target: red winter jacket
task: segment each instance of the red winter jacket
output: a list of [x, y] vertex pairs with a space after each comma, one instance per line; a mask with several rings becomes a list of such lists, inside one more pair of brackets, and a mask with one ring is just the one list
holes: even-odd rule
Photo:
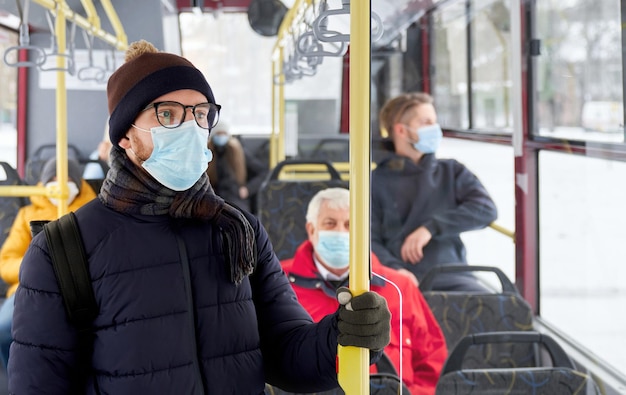
[[[418, 288], [406, 277], [397, 273], [396, 270], [383, 266], [372, 253], [372, 269], [374, 273], [380, 275], [396, 284], [402, 292], [403, 315], [402, 320], [403, 336], [403, 380], [410, 390], [412, 395], [434, 394], [436, 384], [447, 355], [445, 339], [437, 322]], [[290, 281], [299, 301], [311, 315], [314, 321], [318, 321], [328, 314], [337, 311], [338, 303], [335, 296], [335, 287], [321, 278], [313, 260], [313, 245], [306, 240], [297, 250], [293, 259], [283, 260], [281, 264]], [[400, 364], [399, 342], [400, 301], [397, 289], [374, 275], [369, 288], [386, 298], [392, 316], [391, 329], [391, 342], [384, 350], [391, 360], [397, 371]], [[375, 373], [374, 364], [370, 372]]]

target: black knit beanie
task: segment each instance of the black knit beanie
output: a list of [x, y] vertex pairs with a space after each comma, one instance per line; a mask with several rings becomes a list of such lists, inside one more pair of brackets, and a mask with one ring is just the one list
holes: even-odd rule
[[109, 134], [112, 144], [119, 147], [119, 142], [125, 135], [140, 112], [156, 98], [173, 91], [184, 89], [192, 89], [204, 94], [209, 102], [216, 103], [211, 89], [203, 74], [186, 59], [174, 54], [160, 52], [151, 44], [144, 40], [140, 40], [131, 44], [126, 52], [125, 63], [112, 74], [108, 81], [107, 87], [108, 107], [110, 116], [109, 121]]

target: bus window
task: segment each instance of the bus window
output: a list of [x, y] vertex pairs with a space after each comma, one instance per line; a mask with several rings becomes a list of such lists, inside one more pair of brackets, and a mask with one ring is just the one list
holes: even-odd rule
[[[622, 51], [614, 49], [620, 47], [621, 35], [620, 3], [613, 1], [597, 3], [581, 1], [567, 4], [560, 2], [537, 2], [537, 37], [541, 37], [541, 56], [537, 56], [537, 91], [538, 133], [543, 136], [581, 140], [589, 140], [620, 143], [624, 141], [623, 126], [623, 80]], [[604, 133], [611, 131], [622, 133]]]
[[[547, 321], [561, 328], [566, 328], [569, 336], [606, 360], [621, 372], [626, 371], [626, 356], [613, 350], [626, 350], [626, 319], [619, 313], [626, 302], [626, 290], [624, 286], [626, 267], [616, 262], [626, 262], [626, 252], [622, 246], [624, 224], [626, 223], [626, 189], [614, 186], [616, 181], [626, 178], [626, 163], [607, 160], [542, 151], [540, 155], [540, 230], [540, 272], [541, 316]], [[570, 313], [576, 305], [576, 314]]]
[[222, 106], [221, 117], [229, 119], [232, 134], [269, 134], [271, 130], [271, 62], [269, 61], [275, 41], [275, 37], [263, 37], [253, 31], [249, 24], [246, 13], [217, 13], [202, 14], [180, 13], [180, 23], [183, 55], [199, 68], [210, 82], [216, 99]]

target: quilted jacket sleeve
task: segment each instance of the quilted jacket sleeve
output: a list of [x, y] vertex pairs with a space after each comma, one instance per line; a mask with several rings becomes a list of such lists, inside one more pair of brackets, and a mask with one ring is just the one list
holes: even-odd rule
[[48, 253], [44, 234], [40, 233], [33, 240], [23, 259], [20, 275], [20, 285], [16, 293], [14, 317], [12, 331], [14, 341], [11, 346], [8, 370], [10, 393], [21, 394], [62, 394], [77, 393], [77, 389], [71, 387], [77, 374], [77, 341], [76, 330], [67, 320], [62, 299]]
[[285, 390], [301, 392], [313, 392], [338, 387], [335, 368], [338, 330], [336, 313], [329, 315], [316, 324], [298, 302], [293, 290], [281, 268], [279, 261], [273, 252], [271, 244], [265, 231], [255, 219], [249, 219], [256, 230], [258, 257], [257, 268], [251, 279], [258, 320], [265, 365], [267, 382]]

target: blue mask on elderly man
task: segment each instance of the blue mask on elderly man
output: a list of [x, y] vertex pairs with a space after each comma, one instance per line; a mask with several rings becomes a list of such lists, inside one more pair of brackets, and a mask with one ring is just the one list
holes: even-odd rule
[[333, 268], [340, 269], [348, 267], [349, 263], [349, 232], [327, 231], [318, 231], [318, 241], [315, 250], [325, 264]]
[[425, 154], [430, 154], [435, 152], [438, 148], [442, 140], [443, 135], [442, 130], [439, 124], [434, 124], [432, 125], [426, 126], [418, 129], [417, 132], [418, 138], [418, 142], [413, 144], [414, 148], [419, 151]]
[[153, 151], [149, 158], [142, 164], [143, 168], [159, 182], [163, 185], [175, 191], [185, 191], [195, 184], [206, 170], [213, 156], [212, 152], [207, 148], [208, 130], [199, 127], [194, 119], [183, 123], [175, 129], [170, 129], [163, 127], [155, 127], [150, 129], [154, 146]]

